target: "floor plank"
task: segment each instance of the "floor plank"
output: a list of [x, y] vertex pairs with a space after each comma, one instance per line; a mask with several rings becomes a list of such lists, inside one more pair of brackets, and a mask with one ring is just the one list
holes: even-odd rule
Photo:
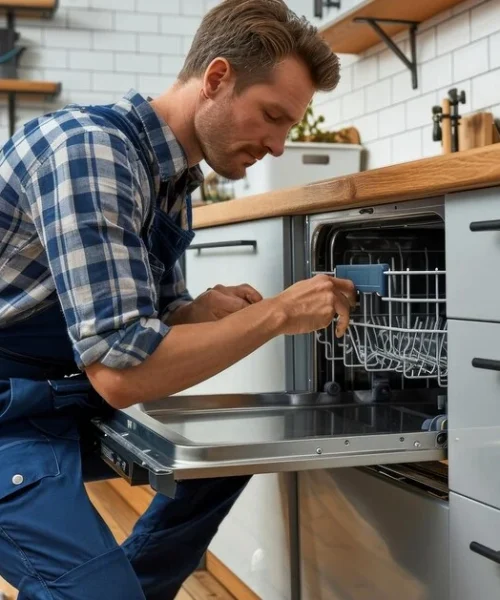
[[17, 590], [11, 586], [4, 580], [0, 577], [0, 592], [4, 594], [4, 596], [5, 600], [15, 600], [17, 597]]
[[189, 594], [183, 589], [182, 588], [176, 597], [175, 600], [193, 600], [192, 596]]
[[120, 479], [109, 480], [107, 483], [112, 488], [125, 500], [138, 515], [143, 514], [149, 506], [153, 498], [154, 493], [149, 486], [137, 486], [131, 487], [125, 480], [120, 478]]
[[206, 556], [206, 569], [212, 576], [229, 590], [240, 600], [261, 600], [259, 596], [258, 596], [250, 589], [214, 555], [209, 551]]
[[198, 571], [193, 574], [185, 583], [183, 587], [187, 593], [191, 596], [192, 600], [234, 600], [234, 597], [218, 582], [208, 573], [205, 571]]
[[113, 489], [99, 482], [86, 485], [90, 500], [111, 530], [118, 544], [122, 544], [128, 536], [137, 518], [137, 514], [129, 506]]

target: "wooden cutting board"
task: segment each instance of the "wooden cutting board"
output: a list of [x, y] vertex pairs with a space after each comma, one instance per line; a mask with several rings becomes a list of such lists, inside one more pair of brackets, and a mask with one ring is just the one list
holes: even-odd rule
[[489, 145], [499, 140], [493, 134], [497, 132], [494, 122], [493, 114], [489, 112], [480, 112], [472, 115], [461, 117], [459, 128], [459, 147], [460, 151]]

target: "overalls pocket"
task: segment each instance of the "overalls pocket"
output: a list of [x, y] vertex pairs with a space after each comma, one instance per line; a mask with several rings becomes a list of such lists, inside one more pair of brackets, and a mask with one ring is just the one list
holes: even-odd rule
[[2, 516], [6, 509], [4, 502], [17, 496], [46, 477], [57, 477], [60, 473], [58, 461], [51, 443], [44, 435], [26, 420], [7, 424], [0, 427], [0, 529], [2, 524]]

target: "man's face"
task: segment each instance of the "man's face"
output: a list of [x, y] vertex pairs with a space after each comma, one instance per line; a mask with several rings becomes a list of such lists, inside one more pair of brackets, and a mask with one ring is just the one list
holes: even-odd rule
[[224, 83], [217, 92], [196, 115], [195, 122], [196, 134], [207, 164], [217, 173], [229, 179], [241, 179], [246, 175], [246, 169], [269, 153], [277, 157], [283, 153], [285, 140], [291, 127], [302, 119], [315, 91], [308, 69], [303, 62], [295, 58], [287, 58], [275, 68], [271, 82], [252, 84], [239, 94], [234, 94], [234, 80]]

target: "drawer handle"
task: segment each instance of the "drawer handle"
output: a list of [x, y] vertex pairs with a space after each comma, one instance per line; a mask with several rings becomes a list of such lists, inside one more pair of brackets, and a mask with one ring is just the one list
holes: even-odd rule
[[500, 565], [500, 551], [495, 551], [490, 548], [479, 543], [474, 541], [470, 543], [470, 550]]
[[492, 220], [488, 221], [479, 221], [470, 223], [470, 229], [472, 232], [491, 231], [500, 231], [500, 220]]
[[484, 369], [489, 370], [500, 371], [500, 361], [496, 360], [487, 359], [481, 358], [473, 358], [472, 362], [472, 366], [476, 368]]
[[188, 247], [188, 250], [198, 250], [198, 254], [204, 249], [206, 249], [236, 247], [251, 246], [255, 250], [257, 246], [257, 241], [253, 240], [236, 240], [232, 241], [226, 241], [206, 243], [197, 244], [193, 244]]

